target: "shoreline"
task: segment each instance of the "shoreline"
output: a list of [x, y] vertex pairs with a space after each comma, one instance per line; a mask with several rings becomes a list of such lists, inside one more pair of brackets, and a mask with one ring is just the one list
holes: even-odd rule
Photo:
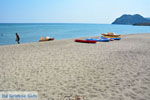
[[[45, 41], [48, 42], [60, 41], [64, 41], [67, 40], [65, 41], [69, 40], [80, 39], [92, 38], [96, 37], [100, 37], [100, 35], [98, 36], [90, 36], [86, 37], [72, 38], [65, 39], [57, 40], [58, 39], [51, 41]], [[0, 47], [7, 46], [21, 45], [35, 44], [40, 43], [42, 42], [37, 42], [39, 41], [35, 42], [25, 43], [16, 44], [12, 44], [0, 45]], [[122, 37], [130, 35], [134, 35], [143, 34], [150, 34], [150, 33], [137, 33], [133, 34], [134, 33], [131, 34], [127, 34], [123, 35], [125, 34], [121, 35]], [[43, 42], [41, 43], [46, 43], [44, 42]]]
[[[0, 90], [9, 91], [37, 91], [39, 95], [39, 100], [62, 100], [66, 96], [70, 96], [73, 98], [78, 95], [80, 97], [85, 97], [86, 100], [146, 100], [150, 99], [150, 64], [150, 45], [149, 47], [150, 39], [150, 33], [144, 33], [142, 34], [131, 34], [123, 36], [121, 41], [100, 42], [93, 44], [80, 43], [74, 42], [74, 39], [56, 40], [47, 42], [35, 43], [30, 43], [15, 45], [10, 45], [0, 46], [0, 76]], [[89, 38], [87, 37], [80, 37], [83, 38]]]

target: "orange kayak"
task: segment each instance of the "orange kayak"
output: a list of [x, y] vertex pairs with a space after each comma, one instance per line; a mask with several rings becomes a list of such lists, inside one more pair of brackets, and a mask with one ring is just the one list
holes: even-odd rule
[[50, 41], [54, 40], [54, 38], [48, 38], [50, 39], [42, 38], [39, 40], [39, 42]]

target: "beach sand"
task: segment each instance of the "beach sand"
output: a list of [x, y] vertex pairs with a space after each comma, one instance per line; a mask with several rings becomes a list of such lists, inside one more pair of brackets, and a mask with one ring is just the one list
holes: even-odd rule
[[73, 99], [76, 95], [80, 96], [81, 100], [150, 100], [150, 34], [135, 34], [133, 35], [126, 35], [119, 41], [103, 42], [99, 42], [95, 44], [78, 43], [74, 42], [74, 39], [62, 40], [58, 40], [47, 42], [25, 44], [2, 46], [0, 46], [0, 90], [23, 91], [37, 91], [39, 94], [39, 100], [70, 100], [64, 97], [69, 96]]

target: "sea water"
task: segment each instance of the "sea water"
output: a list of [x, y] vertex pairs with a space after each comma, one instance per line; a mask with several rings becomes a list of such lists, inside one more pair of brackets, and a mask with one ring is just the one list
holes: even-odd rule
[[20, 41], [21, 43], [25, 43], [38, 42], [41, 36], [42, 37], [47, 37], [45, 36], [53, 37], [58, 40], [64, 39], [75, 38], [93, 36], [99, 36], [101, 33], [114, 32], [118, 34], [126, 34], [145, 33], [150, 33], [150, 26], [139, 26], [125, 25], [121, 25], [103, 24], [86, 24], [68, 23], [1, 23], [0, 26], [0, 45], [16, 44], [15, 38], [16, 39], [15, 33], [17, 33], [19, 34], [21, 39]]

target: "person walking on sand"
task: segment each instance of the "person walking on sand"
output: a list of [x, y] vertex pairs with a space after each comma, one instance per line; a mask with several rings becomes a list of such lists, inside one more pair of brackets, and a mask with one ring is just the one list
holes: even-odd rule
[[16, 41], [19, 45], [20, 43], [20, 38], [17, 32], [16, 35]]

